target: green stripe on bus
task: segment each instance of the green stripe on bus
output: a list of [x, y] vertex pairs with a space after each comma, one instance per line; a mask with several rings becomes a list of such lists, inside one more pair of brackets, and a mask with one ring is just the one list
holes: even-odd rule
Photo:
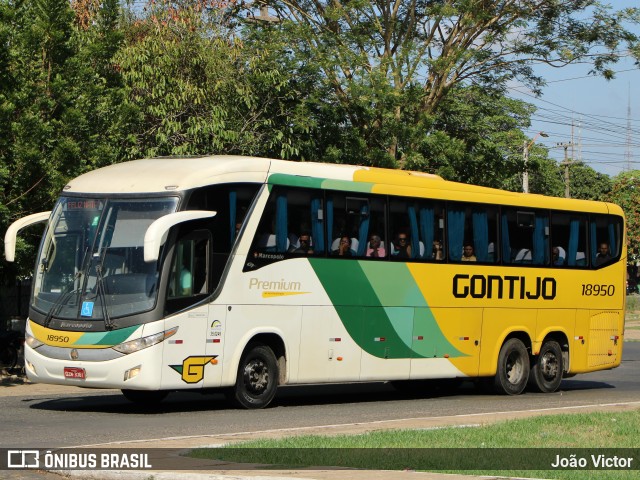
[[[328, 259], [309, 259], [311, 265], [332, 302], [342, 322], [350, 336], [366, 352], [379, 358], [420, 358], [437, 356], [445, 352], [451, 357], [465, 356], [445, 338], [406, 266], [400, 263], [361, 261], [348, 261]], [[421, 334], [425, 341], [415, 342], [413, 338]]]
[[[465, 356], [446, 339], [439, 326], [433, 314], [407, 266], [403, 263], [392, 263], [381, 261], [362, 261], [361, 265], [367, 279], [371, 284], [381, 305], [385, 305], [390, 322], [399, 331], [408, 329], [407, 322], [400, 319], [410, 314], [411, 318], [410, 326], [411, 332], [401, 336], [411, 349], [420, 357], [432, 357], [438, 353], [446, 352], [451, 357]], [[422, 336], [425, 340], [417, 342], [413, 341], [413, 337]], [[388, 307], [410, 307], [408, 308], [390, 308]]]
[[336, 180], [284, 174], [277, 174], [269, 175], [268, 184], [272, 184], [315, 189], [324, 189], [365, 193], [371, 193], [374, 183], [362, 182], [355, 182], [343, 180]]
[[88, 332], [82, 335], [75, 344], [82, 345], [102, 345], [111, 346], [120, 344], [129, 338], [140, 326], [133, 326], [108, 332]]
[[278, 174], [280, 173], [270, 175], [268, 180], [269, 184], [273, 184], [316, 189], [322, 188], [322, 182], [325, 181], [321, 178], [316, 178], [284, 174]]
[[349, 181], [339, 180], [325, 179], [322, 184], [322, 188], [330, 190], [336, 190], [356, 192], [363, 193], [369, 193], [372, 191], [374, 184], [367, 182], [353, 182]]

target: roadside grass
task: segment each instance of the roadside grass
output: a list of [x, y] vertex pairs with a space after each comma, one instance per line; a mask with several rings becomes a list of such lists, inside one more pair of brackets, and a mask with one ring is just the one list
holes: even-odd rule
[[640, 295], [627, 295], [626, 298], [626, 309], [627, 311], [631, 311], [640, 310]]
[[[614, 480], [638, 478], [638, 450], [640, 446], [640, 410], [626, 412], [554, 415], [506, 421], [488, 425], [414, 430], [383, 430], [357, 435], [313, 436], [292, 436], [280, 439], [259, 439], [233, 444], [220, 448], [192, 450], [189, 455], [194, 457], [263, 465], [267, 468], [295, 468], [314, 466], [327, 466], [384, 470], [420, 470], [479, 475], [516, 476], [526, 478], [581, 479], [591, 475], [587, 470], [552, 470], [550, 465], [557, 454], [568, 457], [573, 453], [589, 450], [589, 454], [607, 453], [604, 449], [633, 448], [635, 453], [633, 463], [635, 470], [597, 470], [597, 478]], [[532, 468], [549, 465], [549, 469], [534, 470], [492, 469], [499, 461], [502, 468], [524, 467], [526, 460]]]
[[625, 332], [629, 333], [625, 337], [625, 342], [636, 342], [640, 341], [638, 337], [637, 331], [640, 330], [640, 295], [627, 295], [626, 300], [625, 325]]

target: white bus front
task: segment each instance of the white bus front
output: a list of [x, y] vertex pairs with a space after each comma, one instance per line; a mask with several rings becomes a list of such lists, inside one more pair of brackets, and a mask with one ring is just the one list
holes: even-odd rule
[[[181, 362], [175, 368], [181, 370], [184, 357], [179, 346], [184, 345], [197, 350], [196, 342], [204, 342], [199, 329], [181, 327], [182, 316], [203, 317], [203, 329], [208, 318], [207, 306], [193, 308], [183, 315], [179, 311], [205, 298], [209, 292], [205, 289], [210, 233], [199, 235], [194, 232], [167, 246], [167, 237], [171, 227], [181, 223], [215, 216], [215, 212], [176, 212], [180, 197], [136, 198], [95, 198], [61, 197], [52, 213], [41, 246], [36, 266], [30, 315], [26, 330], [25, 365], [29, 379], [37, 382], [108, 388], [155, 391], [173, 383], [180, 385], [182, 372], [176, 372], [176, 382], [162, 382], [162, 366], [173, 362], [164, 351], [165, 342], [180, 338], [173, 353]], [[162, 248], [172, 248], [171, 258], [166, 264], [166, 274], [162, 276]], [[169, 310], [175, 311], [170, 321], [164, 319]]]

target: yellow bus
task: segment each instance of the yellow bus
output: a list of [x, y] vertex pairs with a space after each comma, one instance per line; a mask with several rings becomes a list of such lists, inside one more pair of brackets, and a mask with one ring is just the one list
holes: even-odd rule
[[522, 194], [451, 182], [430, 174], [364, 167], [229, 156], [154, 158], [117, 164], [81, 175], [65, 186], [53, 210], [21, 219], [10, 227], [5, 236], [5, 259], [13, 261], [17, 231], [32, 223], [48, 221], [37, 259], [26, 332], [25, 365], [30, 381], [100, 388], [118, 388], [132, 401], [161, 400], [169, 391], [223, 389], [240, 407], [259, 408], [269, 405], [280, 385], [347, 382], [391, 381], [400, 387], [426, 388], [422, 379], [490, 379], [499, 393], [520, 395], [527, 387], [542, 392], [557, 391], [563, 377], [617, 367], [621, 362], [624, 326], [626, 248], [624, 214], [615, 204]]

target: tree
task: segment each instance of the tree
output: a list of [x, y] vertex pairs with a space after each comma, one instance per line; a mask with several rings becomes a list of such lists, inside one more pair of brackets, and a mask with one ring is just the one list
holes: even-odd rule
[[624, 172], [613, 178], [612, 187], [611, 192], [606, 196], [606, 200], [617, 204], [622, 207], [626, 217], [627, 227], [627, 246], [629, 259], [634, 261], [640, 259], [640, 169], [628, 172]]
[[[539, 62], [559, 67], [573, 63], [588, 62], [593, 66], [593, 72], [612, 78], [611, 65], [617, 61], [621, 49], [638, 52], [638, 38], [626, 26], [637, 25], [640, 18], [637, 8], [614, 11], [594, 0], [439, 0], [397, 0], [393, 2], [378, 0], [343, 2], [339, 0], [263, 0], [281, 21], [269, 26], [287, 39], [299, 61], [312, 63], [321, 67], [327, 87], [331, 88], [345, 115], [344, 121], [353, 129], [368, 155], [364, 160], [372, 164], [405, 161], [416, 153], [422, 140], [418, 135], [402, 135], [407, 126], [428, 134], [429, 118], [449, 93], [459, 85], [501, 90], [512, 80], [520, 79], [538, 91], [545, 81], [533, 73], [532, 66]], [[237, 9], [255, 8], [241, 2]]]
[[[474, 86], [470, 87], [457, 86], [440, 103], [433, 114], [426, 118], [424, 124], [427, 128], [427, 134], [416, 132], [421, 138], [420, 144], [416, 138], [416, 151], [406, 162], [407, 168], [437, 173], [447, 179], [497, 188], [522, 191], [522, 179], [521, 174], [523, 167], [522, 145], [525, 138], [521, 130], [527, 127], [534, 107], [524, 102], [508, 98], [498, 91], [491, 91]], [[532, 157], [536, 158], [540, 154], [537, 149]]]
[[[59, 163], [70, 145], [57, 135], [57, 128], [63, 120], [64, 111], [59, 100], [68, 91], [63, 67], [73, 51], [72, 42], [73, 15], [68, 2], [61, 0], [37, 0], [33, 2], [18, 1], [3, 4], [3, 29], [9, 32], [11, 40], [5, 46], [7, 55], [3, 75], [6, 81], [0, 87], [3, 100], [3, 112], [8, 118], [0, 148], [0, 163], [10, 174], [0, 179], [0, 202], [4, 207], [1, 212], [0, 224], [3, 232], [12, 221], [29, 213], [50, 208], [53, 199], [61, 187], [59, 173], [61, 169]], [[32, 259], [38, 238], [32, 238], [27, 242], [20, 242], [17, 254], [27, 253]], [[31, 263], [19, 262], [16, 273], [25, 275], [31, 268]], [[1, 265], [0, 272], [8, 268], [13, 271], [14, 266]]]
[[265, 48], [259, 34], [255, 36], [254, 48], [248, 48], [242, 40], [233, 37], [220, 16], [220, 11], [214, 8], [204, 14], [199, 3], [162, 1], [149, 6], [149, 13], [136, 21], [128, 33], [127, 45], [117, 56], [127, 91], [125, 104], [130, 114], [128, 121], [129, 136], [124, 147], [124, 158], [137, 158], [142, 156], [217, 153], [268, 155], [289, 158], [299, 155], [304, 142], [306, 117], [300, 99], [306, 94], [300, 91], [301, 80], [278, 63], [286, 58], [285, 43], [269, 40], [269, 48]]
[[[612, 180], [608, 175], [597, 172], [591, 167], [581, 162], [571, 163], [569, 167], [570, 196], [573, 198], [588, 200], [603, 200], [608, 196], [612, 188]], [[560, 166], [564, 178], [564, 166], [560, 165]]]
[[[548, 157], [548, 151], [545, 147], [538, 145], [533, 145], [529, 151], [529, 162], [528, 167], [530, 192], [549, 196], [564, 197], [564, 186], [560, 169], [556, 161]], [[522, 191], [522, 176], [518, 171], [508, 182], [504, 188], [513, 191]]]
[[[119, 6], [117, 0], [104, 0], [87, 30], [78, 29], [77, 19], [67, 0], [37, 0], [31, 1], [2, 2], [0, 9], [0, 34], [12, 40], [2, 43], [0, 58], [0, 114], [6, 121], [1, 122], [2, 136], [0, 143], [0, 229], [4, 232], [12, 221], [31, 213], [51, 209], [62, 188], [69, 179], [87, 170], [114, 160], [109, 128], [121, 103], [119, 96], [120, 82], [111, 60], [121, 41], [118, 32]], [[41, 229], [35, 227], [22, 235], [17, 247], [17, 263], [10, 265], [0, 261], [0, 282], [14, 281], [15, 275], [26, 276], [30, 274]]]

